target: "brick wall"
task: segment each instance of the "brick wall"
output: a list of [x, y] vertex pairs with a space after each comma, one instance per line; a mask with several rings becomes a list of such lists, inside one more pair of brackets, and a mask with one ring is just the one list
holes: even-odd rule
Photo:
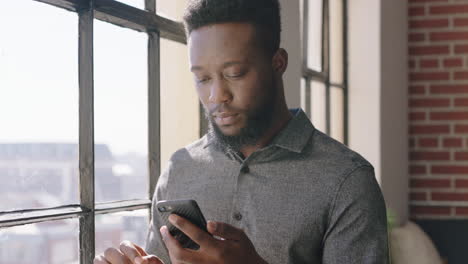
[[408, 0], [409, 32], [409, 77], [410, 83], [409, 87], [410, 153], [410, 209], [411, 217], [418, 219], [445, 218], [449, 219], [460, 218], [468, 219], [468, 0]]

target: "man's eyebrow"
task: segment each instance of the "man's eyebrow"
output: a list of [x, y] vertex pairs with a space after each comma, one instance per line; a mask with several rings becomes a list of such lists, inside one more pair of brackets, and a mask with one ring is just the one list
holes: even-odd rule
[[223, 64], [223, 68], [226, 68], [231, 66], [240, 64], [244, 64], [244, 62], [240, 61], [229, 61], [231, 62], [227, 62]]
[[193, 66], [190, 68], [191, 72], [198, 71], [200, 71], [204, 68], [200, 66]]
[[[240, 61], [231, 61], [224, 63], [222, 66], [223, 69], [234, 65], [244, 64], [244, 62]], [[198, 71], [204, 70], [202, 66], [195, 65], [190, 68], [191, 72]]]

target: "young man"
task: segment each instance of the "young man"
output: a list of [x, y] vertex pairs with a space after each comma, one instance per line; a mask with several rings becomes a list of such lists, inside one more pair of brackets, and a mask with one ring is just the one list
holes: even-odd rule
[[[385, 204], [372, 167], [363, 157], [315, 129], [302, 110], [288, 110], [285, 100], [282, 77], [288, 65], [288, 53], [280, 47], [280, 14], [278, 0], [192, 0], [184, 18], [187, 31], [191, 70], [194, 76], [199, 97], [205, 108], [210, 125], [210, 132], [198, 141], [178, 151], [172, 156], [168, 168], [160, 177], [153, 203], [153, 218], [147, 242], [146, 251], [130, 242], [123, 242], [119, 249], [110, 249], [96, 258], [95, 263], [236, 263], [282, 263], [331, 263], [335, 264], [354, 263], [382, 264], [388, 262], [388, 253]], [[170, 221], [200, 245], [200, 250], [183, 249], [161, 224], [155, 204], [158, 200], [195, 199], [209, 221], [208, 232], [224, 240], [211, 237], [183, 218], [172, 216]]]

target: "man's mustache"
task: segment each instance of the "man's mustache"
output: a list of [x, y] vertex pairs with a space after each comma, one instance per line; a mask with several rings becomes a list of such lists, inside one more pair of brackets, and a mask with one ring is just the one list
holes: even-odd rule
[[220, 113], [224, 112], [231, 113], [240, 113], [244, 112], [243, 110], [234, 108], [225, 104], [218, 104], [208, 109], [205, 106], [205, 112], [207, 112], [211, 118], [215, 113]]

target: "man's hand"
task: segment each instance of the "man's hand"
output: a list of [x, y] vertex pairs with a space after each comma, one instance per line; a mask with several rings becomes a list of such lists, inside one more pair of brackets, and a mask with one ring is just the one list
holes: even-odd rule
[[93, 263], [96, 264], [164, 264], [160, 259], [153, 255], [149, 255], [139, 246], [128, 241], [123, 241], [120, 245], [119, 249], [114, 248], [110, 248], [106, 249], [104, 253], [98, 256], [96, 256]]
[[259, 256], [250, 240], [245, 233], [241, 230], [225, 223], [208, 221], [208, 232], [215, 236], [223, 238], [224, 240], [217, 239], [200, 229], [189, 221], [179, 216], [173, 214], [169, 217], [169, 221], [178, 228], [200, 246], [200, 250], [194, 250], [182, 248], [180, 244], [168, 231], [167, 227], [163, 226], [160, 230], [164, 241], [169, 252], [170, 257], [173, 264], [177, 264], [181, 263], [188, 264], [203, 264], [207, 263], [224, 264], [236, 264], [240, 263], [249, 264], [266, 264], [266, 262]]

